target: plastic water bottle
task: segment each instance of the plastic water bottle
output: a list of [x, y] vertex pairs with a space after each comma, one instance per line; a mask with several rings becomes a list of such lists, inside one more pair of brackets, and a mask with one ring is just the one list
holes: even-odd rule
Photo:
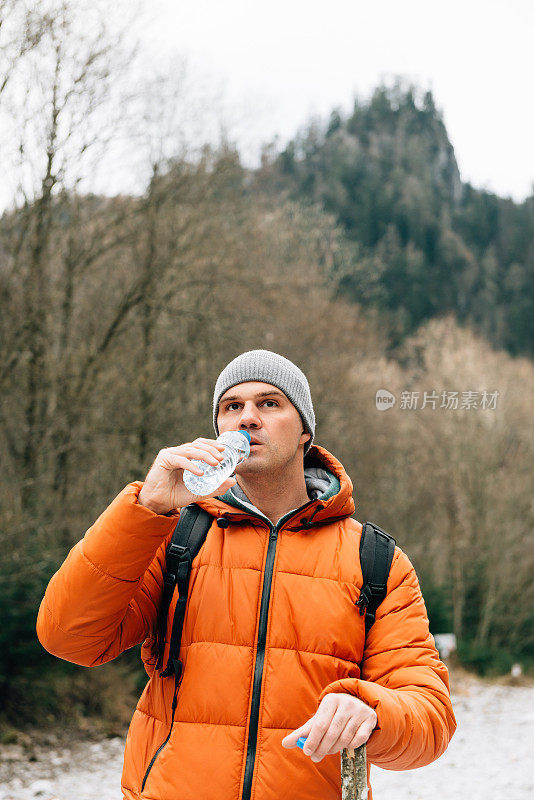
[[244, 461], [250, 455], [250, 434], [246, 431], [228, 431], [220, 434], [216, 441], [225, 445], [223, 453], [223, 459], [215, 466], [200, 460], [192, 459], [192, 463], [204, 470], [203, 475], [198, 475], [188, 470], [184, 470], [183, 481], [187, 489], [194, 494], [201, 496], [211, 494], [233, 473], [237, 465]]

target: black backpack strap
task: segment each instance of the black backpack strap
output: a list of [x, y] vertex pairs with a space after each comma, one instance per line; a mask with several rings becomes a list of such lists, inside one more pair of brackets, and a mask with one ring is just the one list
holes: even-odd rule
[[183, 508], [166, 552], [166, 571], [164, 576], [163, 591], [158, 617], [158, 660], [156, 666], [157, 671], [162, 668], [166, 638], [167, 618], [175, 586], [177, 586], [179, 594], [174, 614], [169, 650], [169, 656], [165, 670], [160, 675], [166, 677], [174, 674], [177, 682], [181, 677], [182, 665], [179, 656], [183, 624], [185, 615], [192, 561], [201, 549], [214, 517], [195, 503]]
[[395, 539], [373, 523], [367, 521], [363, 526], [360, 544], [360, 560], [363, 578], [362, 590], [356, 604], [360, 610], [360, 615], [365, 614], [365, 631], [366, 637], [375, 620], [376, 610], [387, 594], [387, 581], [395, 549]]

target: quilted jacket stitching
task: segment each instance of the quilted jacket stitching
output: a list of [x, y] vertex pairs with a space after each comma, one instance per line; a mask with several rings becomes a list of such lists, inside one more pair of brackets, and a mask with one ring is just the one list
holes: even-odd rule
[[43, 601], [43, 606], [51, 618], [54, 624], [65, 636], [70, 637], [75, 637], [81, 639], [100, 641], [101, 636], [94, 636], [67, 631], [59, 625], [53, 613], [45, 599]]
[[115, 581], [131, 584], [139, 583], [140, 577], [133, 579], [129, 579], [116, 576], [109, 573], [104, 570], [96, 564], [84, 553], [83, 548], [83, 541], [80, 547], [80, 551], [82, 556], [87, 562], [92, 569], [96, 571], [100, 574]]

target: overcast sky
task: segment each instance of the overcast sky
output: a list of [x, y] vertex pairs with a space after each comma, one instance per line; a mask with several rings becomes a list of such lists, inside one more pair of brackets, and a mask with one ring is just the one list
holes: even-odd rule
[[211, 83], [226, 108], [232, 134], [251, 162], [261, 143], [278, 135], [283, 143], [313, 114], [326, 115], [336, 106], [350, 110], [355, 93], [364, 99], [380, 81], [399, 74], [432, 91], [438, 108], [442, 111], [463, 180], [520, 201], [533, 191], [534, 175], [533, 45], [534, 39], [534, 0], [450, 0], [446, 3], [429, 0], [379, 0], [364, 2], [345, 0], [270, 0], [264, 4], [247, 0], [145, 0], [150, 25], [143, 27], [143, 44], [157, 57], [172, 53], [186, 57], [191, 71]]

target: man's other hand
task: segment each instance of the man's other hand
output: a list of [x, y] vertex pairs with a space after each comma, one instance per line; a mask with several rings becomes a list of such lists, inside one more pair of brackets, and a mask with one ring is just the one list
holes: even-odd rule
[[366, 743], [377, 724], [377, 716], [375, 711], [369, 706], [352, 695], [345, 693], [328, 693], [322, 700], [315, 715], [309, 719], [301, 726], [286, 736], [282, 741], [282, 745], [287, 748], [296, 747], [299, 737], [306, 737], [303, 752], [315, 762], [320, 762], [325, 755], [332, 755], [345, 748], [356, 748]]

